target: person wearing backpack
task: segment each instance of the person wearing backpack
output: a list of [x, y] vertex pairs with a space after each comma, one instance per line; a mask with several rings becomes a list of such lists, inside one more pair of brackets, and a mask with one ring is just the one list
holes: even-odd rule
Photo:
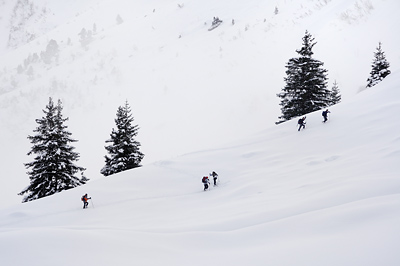
[[305, 122], [306, 116], [303, 117], [298, 120], [299, 127], [298, 131], [300, 131], [303, 126], [303, 130], [305, 127], [306, 122], [305, 124]]
[[92, 199], [87, 197], [89, 196], [86, 194], [82, 196], [81, 200], [83, 201], [84, 205], [83, 204], [83, 209], [87, 208], [88, 204], [88, 199]]
[[218, 174], [214, 171], [209, 175], [213, 177], [214, 185], [215, 187], [217, 184], [217, 182]]
[[328, 113], [330, 113], [330, 112], [327, 108], [326, 110], [322, 112], [322, 115], [324, 118], [323, 124], [324, 123], [328, 120], [327, 116], [328, 118]]
[[204, 184], [204, 191], [208, 189], [210, 183], [209, 182], [208, 176], [204, 176], [202, 179], [202, 183]]

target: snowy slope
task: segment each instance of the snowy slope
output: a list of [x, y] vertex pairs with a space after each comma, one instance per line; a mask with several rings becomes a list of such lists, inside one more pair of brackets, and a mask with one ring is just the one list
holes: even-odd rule
[[[395, 0], [278, 1], [272, 2], [258, 0], [246, 1], [121, 1], [69, 1], [65, 5], [57, 1], [34, 1], [34, 12], [15, 36], [19, 36], [24, 29], [36, 37], [27, 44], [22, 38], [15, 48], [1, 49], [0, 72], [0, 145], [4, 151], [0, 187], [5, 188], [1, 195], [1, 204], [16, 203], [22, 199], [16, 195], [29, 181], [23, 164], [31, 160], [26, 154], [31, 146], [26, 138], [36, 126], [35, 119], [41, 117], [49, 96], [63, 100], [65, 116], [70, 118], [68, 125], [77, 141], [76, 149], [81, 155], [80, 165], [87, 168], [86, 175], [93, 180], [100, 177], [100, 169], [104, 166], [105, 142], [111, 132], [117, 108], [127, 100], [131, 105], [135, 121], [140, 127], [138, 138], [145, 154], [144, 164], [201, 149], [211, 148], [218, 144], [244, 137], [273, 125], [280, 113], [279, 100], [276, 96], [284, 85], [285, 65], [290, 58], [296, 56], [295, 50], [300, 48], [302, 36], [307, 28], [316, 39], [315, 57], [324, 62], [329, 71], [330, 85], [336, 80], [342, 93], [344, 101], [352, 98], [366, 83], [374, 51], [379, 41], [383, 42], [383, 48], [393, 69], [399, 69], [400, 54], [398, 50], [400, 39], [392, 30], [399, 24], [399, 2]], [[0, 11], [2, 37], [12, 33], [10, 23], [30, 14], [24, 1], [3, 1]], [[50, 40], [56, 40], [60, 50], [58, 58], [52, 58], [50, 65], [34, 59], [45, 51]], [[224, 21], [220, 27], [211, 32], [207, 30], [215, 15]], [[80, 34], [83, 30], [92, 31], [92, 38], [82, 47]], [[16, 20], [12, 10], [19, 6]], [[117, 16], [124, 22], [118, 25]], [[19, 65], [23, 71], [18, 73]], [[273, 13], [278, 7], [278, 14]]]
[[[394, 122], [400, 109], [399, 73], [397, 71], [373, 89], [363, 92], [352, 101], [332, 107], [330, 120], [324, 125], [319, 111], [307, 116], [307, 128], [299, 133], [296, 129], [296, 122], [292, 121], [270, 128], [250, 138], [210, 150], [201, 151], [147, 165], [141, 168], [93, 181], [84, 186], [32, 202], [4, 208], [0, 212], [0, 245], [2, 265], [72, 265], [79, 264], [102, 265], [199, 265], [283, 265], [399, 265], [400, 257], [396, 247], [400, 244], [399, 211], [400, 204], [398, 166], [400, 154], [399, 124]], [[219, 185], [206, 192], [202, 191], [201, 177], [213, 170], [220, 174]], [[90, 209], [81, 210], [80, 196], [85, 193], [92, 197]]]
[[[400, 38], [395, 30], [400, 23], [398, 0], [332, 0], [224, 1], [120, 0], [56, 1], [34, 0], [33, 14], [29, 12], [30, 1], [0, 1], [0, 157], [2, 172], [0, 179], [0, 265], [71, 265], [84, 263], [94, 265], [286, 265], [400, 265], [400, 257], [396, 249], [399, 244], [399, 170], [400, 144], [398, 124], [400, 71]], [[26, 154], [31, 146], [26, 137], [31, 134], [50, 96], [62, 100], [72, 137], [78, 139], [75, 150], [81, 154], [79, 165], [88, 168], [86, 174], [91, 180], [87, 185], [27, 204], [20, 204], [21, 197], [16, 195], [30, 182], [23, 164], [32, 160]], [[297, 133], [296, 120], [274, 126], [280, 113], [277, 96], [284, 84], [285, 64], [301, 46], [301, 40], [306, 29], [316, 38], [315, 58], [324, 62], [329, 72], [330, 84], [337, 80], [344, 102], [333, 107], [329, 122], [325, 125], [319, 112], [307, 116], [307, 129]], [[104, 143], [113, 128], [116, 109], [126, 101], [131, 104], [135, 121], [140, 127], [138, 138], [145, 154], [144, 167], [105, 178], [99, 172], [104, 163]], [[393, 73], [375, 87], [364, 91], [375, 49], [380, 40]], [[58, 42], [60, 53], [50, 64], [34, 60], [34, 55], [45, 51], [50, 39]], [[214, 169], [220, 174], [220, 185], [204, 193], [199, 179]], [[82, 211], [80, 197], [84, 192], [93, 197], [94, 208]], [[82, 47], [79, 34], [83, 29], [92, 31], [92, 38]], [[214, 15], [225, 21], [216, 30], [207, 31]], [[13, 47], [6, 47], [11, 33], [14, 38]], [[21, 29], [11, 31], [24, 17]]]

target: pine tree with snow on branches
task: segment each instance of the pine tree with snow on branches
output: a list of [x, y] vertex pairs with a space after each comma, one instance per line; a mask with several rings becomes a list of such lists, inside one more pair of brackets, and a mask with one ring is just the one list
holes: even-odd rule
[[125, 106], [120, 106], [117, 111], [117, 117], [115, 121], [117, 129], [113, 129], [109, 139], [105, 142], [111, 144], [105, 147], [110, 156], [105, 155], [105, 165], [100, 172], [105, 176], [107, 176], [141, 166], [140, 163], [144, 156], [144, 154], [139, 151], [140, 143], [134, 139], [138, 133], [138, 125], [132, 125], [134, 120], [132, 116], [130, 106], [126, 100]]
[[331, 106], [336, 104], [340, 102], [341, 101], [341, 97], [339, 88], [338, 84], [335, 79], [332, 87], [329, 98], [329, 105]]
[[51, 98], [49, 98], [49, 102], [44, 111], [45, 116], [40, 119], [35, 119], [39, 125], [34, 131], [37, 135], [27, 136], [33, 145], [28, 155], [37, 154], [33, 162], [25, 164], [26, 168], [31, 169], [28, 173], [30, 180], [30, 185], [18, 194], [21, 195], [28, 194], [24, 197], [23, 202], [31, 201], [85, 184], [88, 179], [84, 178], [80, 179], [75, 176], [78, 172], [82, 173], [85, 169], [74, 164], [79, 159], [79, 154], [73, 151], [75, 148], [69, 144], [78, 141], [71, 138], [71, 133], [67, 130], [67, 126], [63, 123], [69, 119], [63, 117], [62, 112], [63, 108], [60, 99], [56, 106]]
[[370, 77], [367, 80], [367, 88], [372, 87], [376, 85], [380, 82], [387, 76], [392, 72], [389, 69], [390, 65], [388, 61], [387, 62], [386, 57], [383, 51], [382, 52], [381, 42], [379, 42], [379, 44], [375, 53], [374, 54], [374, 59], [372, 65], [372, 69], [370, 73]]
[[276, 123], [284, 122], [291, 119], [323, 108], [329, 105], [329, 98], [330, 92], [327, 88], [327, 70], [322, 68], [324, 63], [315, 59], [312, 57], [313, 53], [312, 49], [316, 43], [311, 35], [307, 30], [303, 39], [303, 45], [301, 49], [296, 51], [299, 55], [299, 57], [290, 59], [286, 66], [287, 70], [286, 71], [287, 76], [285, 79], [286, 85], [277, 96], [281, 99], [281, 106], [282, 116], [278, 117], [282, 120]]

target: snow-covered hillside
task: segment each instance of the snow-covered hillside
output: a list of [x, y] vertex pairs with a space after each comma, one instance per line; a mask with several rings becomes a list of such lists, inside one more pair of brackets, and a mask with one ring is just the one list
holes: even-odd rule
[[[295, 120], [266, 130], [247, 139], [210, 150], [199, 151], [169, 160], [162, 160], [140, 168], [90, 182], [86, 185], [35, 201], [3, 208], [0, 212], [1, 265], [73, 265], [77, 264], [100, 265], [250, 265], [349, 265], [381, 265], [392, 266], [399, 265], [400, 224], [400, 183], [398, 163], [400, 158], [399, 126], [395, 122], [400, 106], [400, 76], [397, 72], [372, 89], [364, 92], [351, 101], [333, 107], [330, 119], [325, 125], [319, 112], [308, 114], [307, 128], [298, 133]], [[214, 169], [220, 176], [219, 185], [204, 193], [200, 179]], [[79, 197], [85, 193], [92, 197], [89, 209], [83, 210]]]
[[[149, 1], [97, 0], [84, 1], [0, 0], [0, 157], [2, 172], [0, 179], [0, 265], [73, 265], [79, 263], [97, 265], [278, 265], [400, 265], [400, 257], [396, 249], [400, 241], [399, 219], [400, 189], [399, 169], [400, 153], [399, 123], [396, 117], [400, 110], [400, 38], [396, 31], [400, 21], [398, 0], [362, 0], [194, 1], [153, 0]], [[31, 145], [27, 138], [36, 126], [35, 119], [40, 118], [49, 97], [62, 100], [69, 127], [81, 157], [79, 165], [87, 168], [86, 174], [91, 180], [87, 185], [32, 202], [20, 204], [22, 197], [16, 195], [30, 183], [23, 164], [33, 159], [26, 155]], [[278, 94], [284, 85], [285, 65], [299, 47], [306, 29], [316, 38], [314, 57], [325, 63], [331, 85], [336, 80], [342, 95], [342, 103], [334, 106], [328, 123], [323, 125], [320, 112], [307, 115], [307, 129], [297, 133], [296, 120], [274, 126], [280, 113]], [[98, 173], [104, 164], [104, 146], [114, 124], [116, 109], [126, 101], [130, 103], [135, 121], [140, 127], [138, 138], [146, 155], [141, 168], [105, 178]], [[375, 87], [364, 91], [377, 43], [382, 41], [382, 46], [393, 73]], [[203, 193], [200, 178], [215, 169], [221, 176], [219, 186]], [[80, 197], [84, 192], [92, 196], [94, 205], [85, 211], [81, 209]], [[213, 31], [208, 31], [214, 15], [224, 22]], [[47, 46], [55, 41], [58, 48]]]
[[[100, 169], [104, 166], [105, 142], [111, 132], [117, 108], [127, 100], [131, 105], [135, 121], [140, 127], [138, 138], [142, 145], [145, 164], [196, 150], [211, 148], [218, 144], [244, 137], [272, 126], [280, 114], [279, 100], [276, 96], [284, 85], [285, 65], [301, 46], [301, 39], [307, 29], [316, 39], [315, 58], [324, 62], [328, 72], [330, 87], [336, 79], [345, 102], [365, 87], [375, 49], [380, 41], [393, 70], [400, 68], [399, 38], [394, 30], [400, 23], [397, 13], [400, 3], [396, 0], [277, 1], [273, 2], [257, 0], [247, 1], [119, 1], [97, 0], [68, 2], [16, 0], [0, 2], [1, 57], [0, 64], [0, 145], [3, 151], [0, 187], [4, 188], [1, 204], [19, 202], [22, 198], [16, 195], [29, 181], [23, 164], [32, 160], [26, 156], [31, 144], [26, 138], [36, 126], [35, 119], [40, 118], [49, 96], [63, 101], [65, 116], [70, 118], [68, 125], [75, 139], [79, 140], [75, 150], [81, 154], [80, 165], [87, 168], [86, 175], [93, 180], [100, 178]], [[208, 32], [213, 16], [217, 16], [224, 21], [217, 29]], [[47, 48], [53, 39], [57, 44], [59, 50]], [[24, 31], [33, 38], [28, 44]], [[13, 44], [8, 43], [12, 36]]]

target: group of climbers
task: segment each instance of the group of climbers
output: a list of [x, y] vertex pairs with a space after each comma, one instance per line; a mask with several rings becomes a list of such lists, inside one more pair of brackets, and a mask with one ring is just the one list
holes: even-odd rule
[[[204, 176], [203, 175], [202, 182], [204, 186], [204, 191], [208, 190], [209, 189], [210, 181], [209, 177], [211, 178], [212, 176], [214, 186], [217, 186], [218, 174], [214, 171], [208, 175]], [[306, 121], [306, 115], [298, 120], [298, 124], [299, 126], [298, 130], [299, 132], [302, 128], [304, 129], [306, 124], [305, 119]], [[86, 194], [82, 196], [81, 200], [82, 200], [84, 204], [83, 209], [87, 208], [89, 203], [88, 202], [89, 199], [87, 194]], [[322, 112], [323, 119], [324, 117], [323, 123], [327, 122], [328, 118], [328, 113], [330, 113], [331, 112], [327, 109]]]
[[[209, 177], [210, 176], [211, 177], [213, 178], [213, 182], [214, 186], [217, 186], [218, 175], [214, 170], [211, 174], [210, 172], [209, 176], [203, 176], [205, 177], [202, 178], [202, 182], [204, 185], [204, 191], [205, 191], [210, 188], [209, 187], [210, 184]], [[88, 208], [88, 204], [89, 204], [88, 200], [92, 198], [87, 196], [89, 195], [87, 193], [81, 197], [81, 199], [84, 205], [83, 204], [83, 209], [84, 209]]]
[[[302, 128], [304, 129], [306, 124], [305, 119], [306, 121], [306, 116], [303, 117], [298, 120], [298, 124], [299, 126], [298, 130], [299, 132]], [[326, 110], [322, 112], [323, 119], [324, 117], [323, 123], [327, 122], [328, 118], [328, 113], [330, 113], [330, 112], [327, 108]]]
[[[207, 176], [203, 176], [202, 181], [202, 182], [204, 186], [204, 191], [205, 191], [209, 188], [210, 180], [209, 182], [209, 177]], [[214, 186], [218, 186], [217, 185], [218, 174], [214, 171], [208, 175], [213, 178]]]

